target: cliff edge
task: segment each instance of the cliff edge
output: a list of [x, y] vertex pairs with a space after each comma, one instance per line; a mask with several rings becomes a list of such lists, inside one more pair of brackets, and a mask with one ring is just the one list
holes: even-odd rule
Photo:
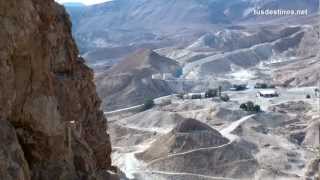
[[79, 58], [77, 48], [71, 34], [71, 24], [64, 8], [57, 4], [52, 0], [9, 0], [0, 0], [0, 135], [0, 179], [13, 180], [20, 180], [39, 179], [44, 180], [59, 179], [111, 179], [112, 175], [108, 172], [111, 168], [111, 146], [107, 130], [106, 120], [100, 108], [101, 101], [97, 96], [95, 86], [93, 82], [93, 72], [84, 63], [83, 59]]

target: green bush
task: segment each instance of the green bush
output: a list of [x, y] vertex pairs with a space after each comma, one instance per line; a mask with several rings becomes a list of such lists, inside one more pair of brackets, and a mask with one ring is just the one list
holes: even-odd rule
[[254, 112], [258, 112], [256, 113], [261, 112], [261, 107], [259, 105], [255, 105], [254, 108]]
[[153, 108], [155, 104], [153, 99], [149, 98], [148, 98], [144, 100], [143, 109], [142, 107], [143, 111]]
[[254, 111], [254, 103], [251, 101], [249, 101], [246, 103], [247, 107], [247, 111]]
[[259, 105], [255, 105], [253, 102], [249, 101], [245, 103], [243, 103], [240, 105], [240, 109], [244, 110], [245, 111], [259, 113], [257, 112], [261, 112], [261, 107]]
[[243, 103], [240, 105], [240, 109], [247, 111], [247, 105], [244, 103]]

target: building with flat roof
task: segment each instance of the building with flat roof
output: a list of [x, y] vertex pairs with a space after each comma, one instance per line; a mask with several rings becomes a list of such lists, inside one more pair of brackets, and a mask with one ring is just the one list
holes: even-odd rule
[[269, 89], [271, 90], [260, 90], [257, 94], [258, 97], [267, 97], [265, 98], [272, 97], [278, 97], [279, 95], [279, 93], [277, 91], [273, 90]]

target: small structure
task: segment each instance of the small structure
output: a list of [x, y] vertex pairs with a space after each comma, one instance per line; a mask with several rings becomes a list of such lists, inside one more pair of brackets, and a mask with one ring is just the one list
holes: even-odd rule
[[318, 97], [319, 97], [320, 91], [317, 87], [314, 91], [315, 92], [315, 96]]
[[258, 97], [262, 97], [269, 98], [278, 97], [279, 95], [277, 91], [273, 90], [262, 90], [258, 92], [257, 95]]
[[176, 78], [170, 73], [158, 73], [156, 74], [152, 74], [152, 79], [159, 80], [173, 80]]
[[159, 74], [154, 74], [152, 75], [152, 79], [161, 80], [162, 80], [162, 74], [158, 73]]
[[170, 73], [164, 73], [163, 76], [163, 80], [172, 80], [176, 78]]
[[202, 99], [206, 98], [206, 94], [204, 93], [190, 93], [186, 94], [182, 97], [185, 99]]
[[236, 84], [232, 85], [233, 86], [229, 89], [232, 91], [242, 91], [247, 89], [247, 84]]
[[263, 83], [256, 83], [254, 88], [257, 89], [271, 89], [275, 88], [275, 85], [271, 84]]

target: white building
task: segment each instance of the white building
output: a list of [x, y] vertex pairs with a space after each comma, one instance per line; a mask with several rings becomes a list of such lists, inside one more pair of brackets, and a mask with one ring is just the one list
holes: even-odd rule
[[170, 73], [156, 73], [158, 74], [154, 74], [152, 75], [152, 79], [163, 80], [173, 80], [176, 78]]
[[163, 77], [162, 74], [158, 73], [159, 74], [154, 74], [152, 75], [152, 79], [162, 80]]
[[279, 93], [277, 91], [273, 90], [262, 90], [258, 92], [257, 95], [259, 97], [267, 97], [265, 98], [270, 97], [278, 97], [279, 95]]
[[205, 93], [190, 93], [186, 94], [182, 97], [185, 99], [201, 99], [206, 98], [205, 95]]
[[173, 75], [170, 73], [164, 73], [163, 76], [163, 80], [171, 80], [175, 79]]

